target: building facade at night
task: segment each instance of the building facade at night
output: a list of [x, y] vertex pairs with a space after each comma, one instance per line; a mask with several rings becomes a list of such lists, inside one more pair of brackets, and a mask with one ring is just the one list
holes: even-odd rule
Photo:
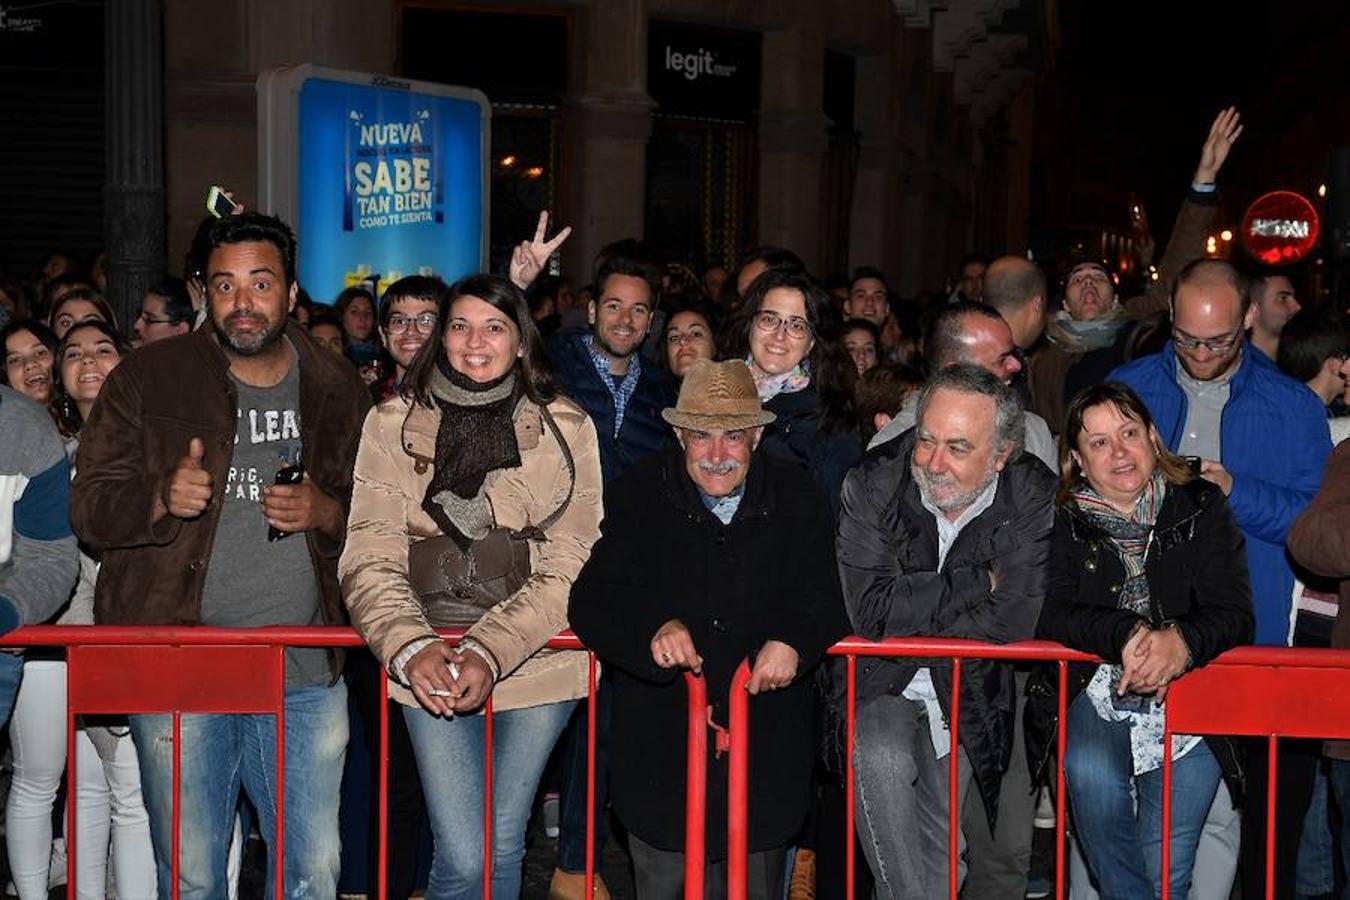
[[[880, 264], [902, 294], [940, 285], [967, 250], [1026, 246], [1034, 75], [1048, 66], [1055, 42], [1052, 0], [775, 0], [586, 0], [570, 3], [440, 3], [361, 0], [267, 3], [118, 0], [105, 6], [108, 179], [103, 195], [104, 239], [115, 280], [137, 280], [161, 259], [175, 272], [199, 220], [206, 186], [224, 184], [246, 202], [257, 195], [257, 78], [266, 69], [303, 63], [483, 89], [493, 104], [492, 257], [529, 231], [540, 207], [577, 228], [563, 251], [562, 272], [582, 280], [598, 247], [623, 236], [643, 235], [665, 253], [694, 265], [729, 264], [749, 245], [789, 246], [822, 275], [860, 264]], [[115, 221], [152, 229], [163, 216], [161, 236], [131, 235]], [[96, 197], [71, 213], [98, 208]]]

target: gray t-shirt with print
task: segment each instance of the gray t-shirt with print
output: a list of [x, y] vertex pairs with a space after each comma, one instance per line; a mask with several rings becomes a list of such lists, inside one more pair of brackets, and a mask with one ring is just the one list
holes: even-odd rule
[[[203, 591], [202, 623], [220, 627], [247, 627], [321, 624], [320, 592], [304, 534], [294, 534], [274, 542], [268, 542], [268, 527], [260, 503], [264, 487], [273, 484], [277, 470], [301, 460], [299, 364], [292, 348], [290, 370], [280, 383], [270, 388], [258, 388], [233, 380], [238, 398], [238, 417], [234, 450]], [[293, 687], [323, 684], [329, 680], [328, 650], [312, 648], [289, 648], [287, 654], [287, 686]]]

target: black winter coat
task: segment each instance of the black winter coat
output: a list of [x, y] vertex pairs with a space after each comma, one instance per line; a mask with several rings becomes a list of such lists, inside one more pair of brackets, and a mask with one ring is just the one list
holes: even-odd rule
[[[1204, 665], [1225, 650], [1251, 641], [1255, 632], [1244, 538], [1220, 488], [1199, 478], [1183, 485], [1168, 485], [1144, 562], [1152, 610], [1147, 619], [1118, 606], [1118, 595], [1125, 578], [1124, 566], [1106, 536], [1072, 505], [1057, 508], [1049, 589], [1036, 634], [1119, 665], [1123, 647], [1140, 620], [1156, 627], [1175, 622], [1191, 653], [1194, 667]], [[1057, 711], [1055, 666], [1039, 666], [1029, 682], [1026, 714], [1028, 762], [1034, 779], [1049, 777], [1048, 761], [1056, 743]], [[1236, 797], [1240, 796], [1240, 770], [1229, 739], [1206, 737]], [[1067, 703], [1072, 703], [1095, 674], [1097, 663], [1069, 664]]]
[[[786, 844], [800, 828], [808, 810], [814, 749], [812, 672], [830, 645], [848, 633], [835, 565], [831, 524], [824, 498], [801, 469], [758, 452], [752, 458], [742, 501], [731, 523], [725, 526], [709, 511], [685, 469], [683, 453], [675, 449], [641, 461], [608, 489], [602, 534], [572, 589], [569, 612], [571, 628], [612, 668], [613, 699], [611, 796], [617, 816], [632, 833], [660, 849], [681, 850], [684, 842], [686, 690], [681, 672], [655, 666], [649, 645], [656, 631], [671, 618], [684, 622], [702, 659], [715, 722], [726, 725], [729, 685], [738, 665], [772, 638], [793, 647], [799, 655], [798, 678], [786, 688], [757, 695], [750, 700], [750, 780], [749, 849], [755, 851]], [[707, 797], [707, 846], [710, 859], [726, 857], [726, 755], [715, 758], [710, 734]]]
[[555, 368], [558, 383], [566, 394], [587, 412], [597, 429], [603, 481], [608, 484], [637, 460], [671, 445], [673, 441], [671, 429], [661, 417], [662, 409], [675, 405], [676, 391], [673, 379], [667, 370], [645, 359], [633, 394], [628, 400], [619, 434], [614, 433], [615, 409], [613, 395], [596, 370], [583, 340], [587, 331], [565, 330], [554, 335], [547, 343], [547, 352]]
[[[939, 571], [937, 525], [933, 514], [924, 507], [910, 468], [916, 433], [913, 429], [869, 452], [861, 466], [849, 473], [844, 485], [837, 548], [846, 606], [856, 633], [868, 638], [921, 636], [970, 639], [1002, 643], [1031, 638], [1045, 593], [1053, 518], [1054, 475], [1037, 458], [1023, 451], [1003, 468], [992, 505], [961, 530]], [[967, 659], [962, 665], [959, 741], [967, 753], [991, 823], [995, 820], [1000, 783], [1010, 757], [1013, 728], [1014, 690], [1012, 666], [992, 661]], [[860, 658], [858, 665], [858, 703], [886, 694], [900, 695], [920, 667], [929, 666], [944, 720], [950, 714], [951, 660]]]
[[777, 416], [776, 420], [765, 428], [762, 445], [767, 454], [801, 465], [807, 469], [825, 495], [836, 518], [839, 510], [839, 499], [845, 475], [862, 460], [863, 448], [859, 435], [851, 433], [828, 433], [821, 429], [819, 413], [819, 398], [813, 386], [796, 392], [778, 394], [764, 404], [764, 408]]

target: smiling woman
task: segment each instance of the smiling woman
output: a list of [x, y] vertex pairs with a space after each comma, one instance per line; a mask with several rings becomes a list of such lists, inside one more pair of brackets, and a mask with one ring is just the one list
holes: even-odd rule
[[831, 300], [805, 271], [771, 267], [749, 284], [741, 309], [727, 327], [724, 358], [743, 358], [751, 370], [763, 407], [778, 417], [765, 431], [762, 442], [765, 452], [805, 466], [828, 497], [836, 514], [844, 475], [861, 458], [862, 448], [851, 398], [858, 371], [838, 340], [838, 318]]
[[8, 323], [0, 333], [5, 355], [4, 383], [44, 406], [51, 398], [53, 379], [53, 367], [58, 347], [58, 339], [45, 325], [32, 319]]
[[131, 349], [130, 344], [106, 322], [95, 320], [76, 325], [70, 329], [62, 340], [57, 353], [60, 370], [60, 387], [58, 392], [57, 423], [65, 438], [73, 438], [88, 415], [108, 375]]
[[[1164, 449], [1145, 405], [1129, 387], [1109, 381], [1081, 392], [1070, 405], [1060, 451], [1062, 473], [1047, 593], [1037, 635], [1101, 657], [1104, 664], [1070, 664], [1066, 699], [1068, 746], [1064, 761], [1068, 794], [1084, 856], [1098, 883], [1115, 885], [1114, 897], [1155, 898], [1163, 876], [1160, 862], [1163, 707], [1170, 683], [1228, 648], [1251, 640], [1254, 622], [1243, 538], [1220, 488], [1191, 475], [1184, 462]], [[1239, 777], [1228, 738], [1178, 735], [1172, 738], [1173, 774], [1170, 881], [1172, 896], [1187, 895], [1201, 829], [1222, 777]], [[1055, 674], [1045, 669], [1032, 676], [1042, 684], [1028, 690], [1028, 744], [1034, 767], [1044, 777], [1055, 733]]]
[[[482, 819], [460, 815], [482, 796], [484, 719], [476, 714], [491, 696], [494, 709], [496, 779], [493, 859], [518, 861], [493, 865], [492, 894], [518, 896], [526, 825], [535, 790], [553, 746], [586, 688], [586, 654], [543, 650], [547, 640], [566, 625], [567, 592], [599, 532], [601, 482], [598, 440], [589, 416], [557, 392], [525, 299], [512, 283], [495, 275], [473, 275], [454, 284], [439, 296], [434, 326], [410, 363], [399, 392], [372, 410], [364, 425], [340, 578], [351, 618], [377, 658], [397, 678], [390, 695], [401, 702], [433, 825], [434, 855], [427, 896], [436, 900], [470, 894], [482, 883]], [[451, 644], [437, 636], [435, 628], [466, 628], [465, 637]]]

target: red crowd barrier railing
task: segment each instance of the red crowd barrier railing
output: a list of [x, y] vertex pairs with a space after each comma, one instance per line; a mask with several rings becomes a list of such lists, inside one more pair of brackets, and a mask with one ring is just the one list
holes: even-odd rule
[[[352, 629], [335, 627], [283, 627], [244, 629], [193, 627], [41, 626], [18, 629], [0, 638], [0, 647], [67, 647], [68, 713], [68, 892], [75, 888], [75, 719], [80, 714], [171, 713], [174, 741], [172, 897], [178, 896], [181, 715], [197, 713], [251, 713], [276, 715], [278, 783], [274, 858], [277, 898], [283, 897], [284, 787], [284, 648], [289, 647], [352, 647], [364, 644]], [[1236, 648], [1173, 683], [1168, 696], [1165, 741], [1174, 733], [1266, 737], [1270, 749], [1267, 832], [1267, 898], [1273, 898], [1275, 751], [1279, 737], [1350, 738], [1350, 711], [1342, 702], [1350, 692], [1350, 651], [1265, 647]], [[910, 657], [951, 660], [952, 670], [948, 896], [956, 898], [958, 833], [957, 780], [961, 663], [965, 659], [1051, 662], [1057, 664], [1059, 692], [1056, 772], [1056, 893], [1064, 897], [1065, 837], [1064, 751], [1068, 662], [1095, 662], [1097, 658], [1049, 642], [1031, 641], [1001, 645], [954, 639], [908, 638], [877, 641], [847, 637], [828, 651], [846, 662], [846, 896], [854, 897], [856, 680], [858, 657]], [[685, 900], [701, 900], [705, 887], [708, 700], [703, 679], [685, 673], [688, 692]], [[745, 900], [748, 855], [749, 714], [748, 665], [742, 665], [732, 684], [729, 722], [728, 899]], [[388, 674], [380, 673], [379, 750], [377, 783], [378, 897], [386, 898], [388, 771]], [[594, 828], [596, 659], [591, 653], [588, 668], [586, 888], [589, 896], [595, 879]], [[492, 708], [486, 707], [483, 896], [491, 896]], [[1163, 873], [1169, 863], [1171, 758], [1164, 753]], [[553, 649], [586, 650], [575, 636], [566, 631], [547, 642]], [[454, 639], [463, 632], [447, 631], [442, 636]], [[1164, 877], [1163, 899], [1170, 887]]]
[[[36, 626], [15, 630], [0, 638], [2, 647], [66, 647], [67, 681], [68, 894], [74, 896], [76, 881], [76, 718], [85, 714], [171, 714], [173, 730], [173, 775], [171, 897], [178, 899], [181, 816], [181, 717], [185, 714], [233, 713], [274, 715], [276, 719], [277, 779], [276, 839], [270, 851], [274, 866], [276, 898], [284, 898], [285, 647], [361, 647], [365, 644], [352, 629], [339, 627], [281, 627], [238, 629], [196, 627]], [[704, 679], [685, 673], [688, 696], [688, 775], [686, 897], [701, 900], [703, 894], [706, 799], [707, 700]], [[386, 899], [385, 873], [388, 856], [389, 675], [381, 671], [376, 792], [377, 820], [378, 898]], [[592, 897], [595, 875], [595, 722], [597, 663], [593, 653], [588, 653], [587, 814], [585, 889]], [[491, 897], [492, 858], [493, 712], [490, 698], [484, 709], [485, 724], [483, 897]], [[563, 650], [587, 650], [573, 634], [564, 631], [545, 646]], [[442, 631], [443, 638], [460, 638], [463, 631]]]
[[[1269, 748], [1269, 779], [1266, 827], [1266, 898], [1274, 899], [1275, 801], [1276, 750], [1279, 737], [1350, 738], [1350, 710], [1343, 702], [1350, 693], [1350, 651], [1305, 648], [1243, 647], [1228, 651], [1204, 667], [1192, 671], [1171, 684], [1165, 705], [1165, 748], [1174, 734], [1266, 736]], [[851, 636], [830, 648], [829, 655], [845, 657], [847, 717], [845, 734], [846, 898], [854, 897], [856, 686], [856, 667], [858, 657], [950, 659], [952, 670], [949, 771], [948, 896], [956, 900], [958, 893], [959, 806], [957, 778], [961, 667], [962, 659], [977, 659], [1056, 663], [1058, 670], [1058, 714], [1055, 763], [1056, 847], [1055, 897], [1065, 897], [1065, 781], [1067, 669], [1069, 662], [1100, 662], [1096, 657], [1042, 640], [999, 645], [958, 639], [900, 638], [873, 641]], [[744, 662], [734, 678], [730, 701], [731, 754], [728, 779], [728, 900], [745, 900], [747, 892], [749, 697], [745, 690], [750, 668]], [[1163, 753], [1162, 899], [1170, 898], [1171, 753]]]

